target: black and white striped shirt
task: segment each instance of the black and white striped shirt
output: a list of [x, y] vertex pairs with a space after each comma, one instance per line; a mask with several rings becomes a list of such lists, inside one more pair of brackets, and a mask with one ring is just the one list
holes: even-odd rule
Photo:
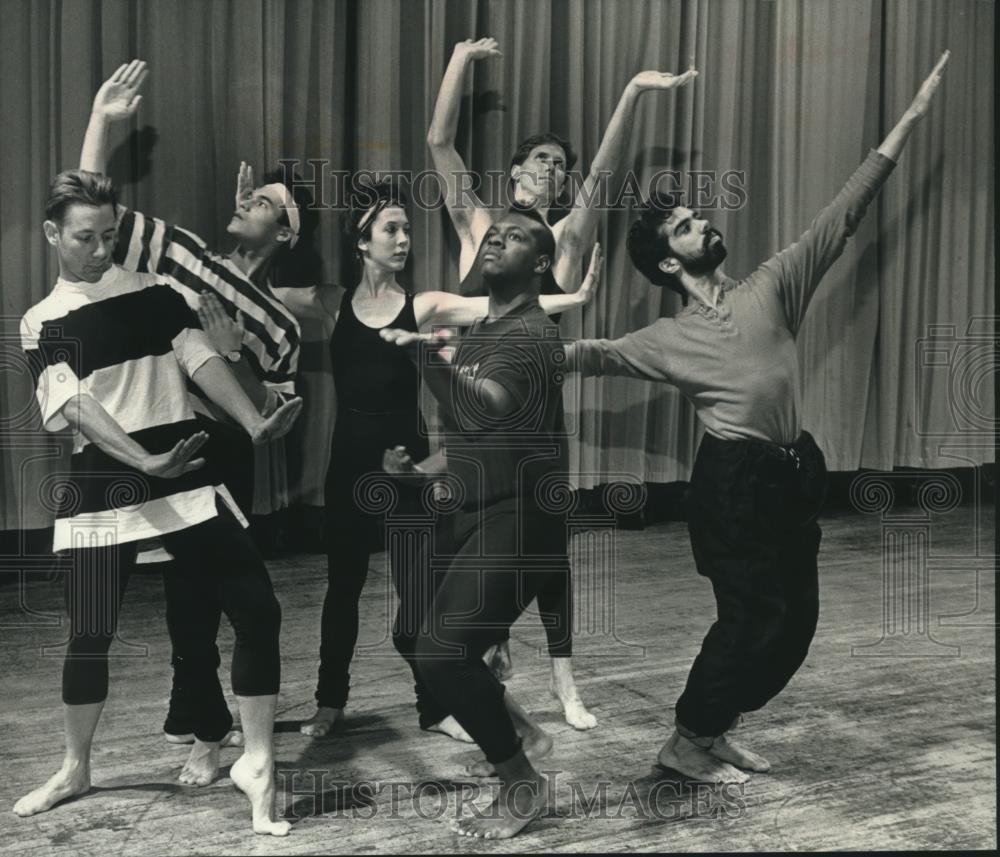
[[118, 239], [114, 255], [114, 261], [126, 270], [158, 274], [180, 293], [192, 309], [197, 308], [199, 292], [208, 290], [216, 294], [231, 318], [235, 318], [237, 309], [243, 313], [245, 331], [241, 355], [258, 379], [285, 399], [293, 395], [299, 353], [300, 333], [297, 321], [279, 300], [257, 287], [230, 259], [209, 250], [202, 239], [190, 231], [132, 210], [121, 208]]
[[[163, 453], [199, 430], [185, 383], [207, 359], [218, 356], [199, 326], [198, 319], [175, 289], [155, 275], [133, 273], [113, 265], [97, 283], [75, 283], [59, 279], [50, 295], [27, 311], [21, 322], [22, 346], [31, 365], [44, 428], [54, 432], [69, 426], [60, 410], [75, 395], [85, 392], [98, 401], [123, 430], [151, 454]], [[225, 487], [212, 485], [209, 469], [196, 470], [173, 479], [151, 477], [115, 459], [78, 433], [74, 438], [70, 472], [42, 491], [56, 502], [54, 550], [121, 544], [180, 530], [216, 516], [216, 491], [245, 525], [245, 521]]]

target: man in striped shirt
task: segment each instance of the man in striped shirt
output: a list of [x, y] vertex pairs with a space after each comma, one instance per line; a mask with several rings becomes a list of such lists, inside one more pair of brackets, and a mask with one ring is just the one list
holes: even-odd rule
[[[21, 325], [23, 347], [33, 368], [44, 429], [54, 431], [69, 427], [75, 435], [70, 477], [54, 491], [61, 501], [55, 524], [54, 550], [70, 552], [65, 596], [71, 625], [62, 681], [67, 751], [60, 772], [16, 803], [14, 812], [23, 817], [46, 811], [60, 801], [90, 790], [90, 747], [108, 691], [108, 650], [116, 633], [119, 608], [135, 561], [137, 540], [159, 535], [177, 559], [175, 571], [189, 599], [217, 598], [237, 632], [231, 675], [246, 735], [246, 752], [232, 767], [231, 778], [250, 798], [255, 832], [286, 835], [288, 824], [273, 821], [273, 723], [280, 676], [280, 609], [262, 559], [245, 531], [242, 516], [223, 486], [216, 486], [202, 459], [190, 459], [207, 438], [198, 428], [186, 391], [185, 378], [191, 379], [259, 445], [287, 433], [301, 409], [301, 399], [291, 399], [265, 419], [250, 401], [210, 343], [184, 300], [157, 276], [127, 272], [111, 262], [117, 223], [115, 193], [109, 178], [79, 170], [62, 173], [53, 181], [46, 207], [45, 235], [58, 253], [60, 275], [52, 294], [26, 312]], [[216, 754], [224, 733], [203, 731], [196, 735], [208, 754]]]
[[[136, 211], [121, 209], [114, 261], [127, 270], [155, 273], [177, 290], [196, 312], [219, 353], [223, 354], [249, 398], [265, 415], [293, 395], [299, 351], [299, 328], [296, 319], [272, 293], [267, 282], [275, 263], [297, 243], [303, 226], [315, 222], [315, 213], [307, 210], [308, 190], [294, 189], [302, 205], [276, 176], [267, 176], [267, 184], [254, 190], [252, 171], [241, 164], [237, 193], [237, 206], [227, 230], [239, 244], [227, 257], [210, 250], [202, 239], [190, 231]], [[193, 603], [169, 574], [164, 579], [174, 672], [170, 705], [164, 728], [168, 741], [188, 743], [199, 726], [215, 729], [233, 719], [223, 699], [210, 704], [220, 658], [212, 633], [201, 633], [203, 628], [218, 630], [222, 605], [211, 601]], [[193, 406], [210, 438], [205, 449], [208, 465], [231, 490], [244, 513], [259, 512], [273, 512], [287, 501], [285, 484], [271, 486], [275, 472], [280, 483], [284, 478], [284, 445], [255, 451], [239, 427], [209, 401], [195, 385], [190, 385]], [[147, 75], [145, 62], [135, 60], [120, 67], [97, 92], [81, 152], [80, 169], [105, 172], [110, 124], [133, 116], [141, 99], [139, 92]], [[185, 767], [179, 779], [186, 784], [204, 785], [215, 777]]]

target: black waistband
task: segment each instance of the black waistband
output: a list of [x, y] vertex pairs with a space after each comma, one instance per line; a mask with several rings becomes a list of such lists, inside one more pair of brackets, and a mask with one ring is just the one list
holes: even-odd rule
[[790, 463], [796, 468], [800, 467], [801, 454], [815, 446], [815, 442], [811, 434], [803, 430], [793, 443], [783, 444], [751, 438], [733, 440], [723, 439], [705, 432], [698, 452], [713, 456], [718, 455], [722, 456], [736, 454], [742, 450], [748, 450]]

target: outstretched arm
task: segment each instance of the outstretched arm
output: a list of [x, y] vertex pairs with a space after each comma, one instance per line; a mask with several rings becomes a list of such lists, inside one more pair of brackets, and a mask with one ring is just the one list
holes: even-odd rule
[[848, 240], [855, 232], [868, 207], [891, 172], [912, 129], [927, 111], [930, 101], [940, 82], [942, 70], [949, 55], [946, 51], [921, 87], [913, 102], [879, 148], [873, 151], [849, 179], [835, 199], [817, 215], [810, 226], [796, 242], [767, 261], [750, 278], [766, 288], [775, 290], [782, 304], [788, 326], [793, 334], [797, 334], [812, 298], [824, 274], [842, 253]]
[[446, 204], [454, 227], [464, 245], [476, 243], [476, 227], [489, 221], [483, 204], [466, 181], [468, 171], [455, 146], [461, 100], [468, 69], [474, 60], [501, 56], [496, 39], [485, 38], [477, 41], [467, 40], [457, 43], [442, 80], [427, 137], [433, 163], [444, 182]]
[[572, 255], [579, 256], [589, 242], [597, 221], [600, 183], [602, 178], [619, 167], [626, 148], [628, 135], [634, 124], [635, 107], [641, 94], [647, 91], [664, 91], [679, 88], [691, 82], [699, 73], [693, 68], [679, 75], [654, 71], [643, 71], [634, 76], [627, 85], [610, 120], [598, 150], [591, 164], [589, 173], [577, 195], [572, 212], [554, 228], [560, 247]]
[[877, 152], [895, 163], [898, 160], [911, 132], [918, 122], [925, 116], [931, 101], [942, 79], [944, 68], [950, 56], [950, 51], [946, 50], [921, 86], [915, 97], [896, 125], [878, 148]]
[[185, 440], [179, 442], [170, 451], [160, 454], [151, 454], [128, 434], [100, 403], [89, 394], [82, 393], [68, 400], [61, 409], [61, 414], [73, 430], [81, 433], [92, 443], [113, 458], [149, 476], [172, 478], [200, 468], [205, 464], [204, 458], [192, 459], [194, 455], [208, 439], [208, 434], [200, 430]]
[[[468, 326], [487, 316], [489, 309], [489, 297], [466, 297], [446, 292], [435, 291], [418, 293], [414, 303], [418, 326], [429, 324]], [[596, 243], [587, 274], [580, 287], [575, 293], [539, 296], [539, 304], [547, 315], [552, 316], [589, 303], [599, 286], [603, 262], [603, 252], [600, 244]]]
[[80, 169], [101, 173], [106, 171], [109, 128], [113, 123], [127, 119], [135, 114], [142, 99], [139, 91], [148, 73], [145, 62], [137, 59], [121, 66], [99, 89], [94, 99], [92, 110], [82, 147], [79, 165]]
[[434, 333], [417, 333], [400, 329], [385, 328], [379, 331], [381, 338], [400, 347], [406, 348], [410, 356], [421, 368], [423, 381], [440, 404], [454, 413], [455, 399], [462, 403], [476, 401], [478, 414], [492, 420], [503, 420], [512, 414], [518, 406], [517, 400], [505, 386], [487, 377], [475, 377], [457, 372], [452, 362], [453, 351], [448, 342], [450, 334], [447, 330]]
[[206, 360], [190, 377], [213, 403], [218, 405], [248, 433], [255, 445], [262, 445], [281, 437], [289, 431], [300, 413], [303, 403], [301, 398], [293, 398], [276, 408], [270, 416], [264, 417], [243, 390], [231, 371], [221, 358], [215, 357]]

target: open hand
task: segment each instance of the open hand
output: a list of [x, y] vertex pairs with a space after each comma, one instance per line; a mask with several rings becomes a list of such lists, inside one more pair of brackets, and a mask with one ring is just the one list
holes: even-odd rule
[[239, 351], [242, 345], [244, 332], [244, 317], [241, 311], [237, 310], [235, 321], [230, 318], [216, 295], [208, 291], [202, 291], [199, 296], [199, 305], [196, 311], [201, 325], [217, 352], [224, 355], [234, 351]]
[[174, 478], [203, 467], [205, 463], [205, 458], [190, 459], [208, 440], [208, 434], [203, 431], [199, 431], [187, 439], [177, 443], [169, 452], [155, 455], [149, 455], [141, 468], [144, 474], [161, 478]]
[[121, 65], [111, 77], [103, 83], [95, 96], [91, 112], [99, 114], [111, 121], [119, 121], [131, 117], [137, 110], [143, 97], [138, 93], [148, 74], [146, 62], [135, 59], [129, 63]]
[[301, 397], [295, 397], [286, 402], [279, 407], [268, 417], [261, 420], [250, 433], [253, 444], [258, 446], [266, 444], [283, 436], [289, 432], [302, 411], [303, 401]]
[[640, 91], [651, 90], [668, 90], [684, 86], [691, 82], [699, 73], [696, 69], [692, 68], [679, 75], [650, 70], [640, 72], [632, 78], [631, 84]]
[[455, 54], [464, 54], [470, 59], [475, 60], [502, 56], [497, 40], [493, 38], [489, 37], [477, 40], [468, 39], [456, 44], [455, 49]]
[[245, 161], [241, 161], [237, 179], [235, 198], [235, 207], [238, 208], [244, 200], [252, 196], [254, 188], [254, 179], [252, 166], [248, 165]]
[[595, 243], [587, 273], [577, 293], [582, 306], [589, 303], [592, 299], [600, 283], [603, 269], [603, 250], [600, 243]]
[[914, 118], [922, 118], [928, 109], [931, 101], [937, 90], [942, 78], [944, 68], [950, 56], [950, 51], [946, 49], [935, 66], [924, 81], [907, 112]]

